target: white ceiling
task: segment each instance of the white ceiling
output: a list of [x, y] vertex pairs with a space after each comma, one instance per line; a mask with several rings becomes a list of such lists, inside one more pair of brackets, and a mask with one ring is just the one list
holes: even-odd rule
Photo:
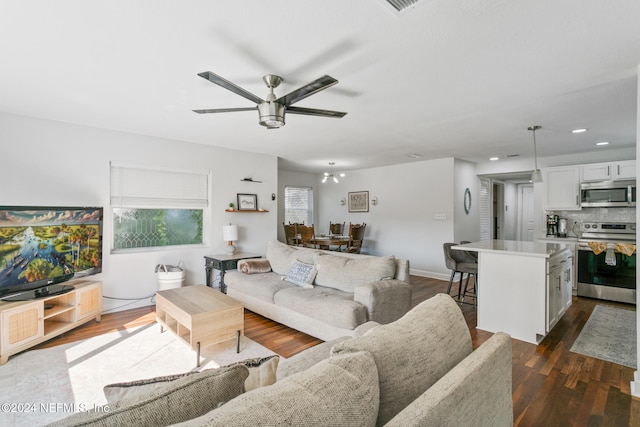
[[[603, 140], [611, 142], [605, 150], [636, 145], [637, 68], [640, 63], [640, 0], [421, 0], [418, 6], [397, 14], [384, 0], [261, 1], [73, 0], [0, 0], [0, 111], [11, 113], [280, 156], [286, 169], [315, 172], [326, 171], [328, 162], [334, 161], [338, 170], [358, 169], [416, 161], [407, 155], [418, 152], [425, 159], [452, 157], [483, 163], [491, 156], [532, 156], [532, 134], [525, 129], [533, 123], [544, 126], [537, 134], [539, 157], [594, 151], [594, 143]], [[275, 90], [278, 97], [327, 73], [340, 83], [299, 102], [297, 106], [349, 112], [343, 119], [288, 115], [284, 128], [269, 131], [258, 125], [257, 111], [199, 115], [191, 109], [254, 106], [251, 102], [197, 76], [201, 71], [213, 71], [264, 99], [268, 91], [261, 78], [265, 74], [279, 74], [285, 81]], [[576, 136], [569, 131], [582, 126], [591, 130]]]

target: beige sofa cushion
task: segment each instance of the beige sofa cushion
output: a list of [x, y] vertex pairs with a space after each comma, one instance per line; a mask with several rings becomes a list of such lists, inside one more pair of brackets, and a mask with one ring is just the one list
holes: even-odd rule
[[229, 288], [234, 289], [235, 291], [247, 294], [266, 302], [274, 303], [274, 295], [283, 289], [297, 286], [289, 282], [282, 280], [283, 277], [273, 272], [258, 274], [245, 274], [236, 270], [225, 273], [225, 285]]
[[309, 289], [298, 287], [294, 287], [281, 290], [274, 295], [274, 301], [277, 306], [284, 307], [325, 323], [337, 327], [352, 330], [361, 324], [367, 322], [367, 310], [365, 306], [353, 300], [353, 294], [351, 294], [327, 287], [316, 286]]
[[377, 425], [384, 425], [468, 355], [472, 352], [471, 337], [465, 320], [460, 309], [449, 295], [439, 294], [415, 307], [401, 318], [393, 323], [376, 327], [368, 331], [364, 336], [351, 339], [335, 345], [332, 350], [332, 355], [364, 351], [370, 352], [375, 359], [380, 381], [380, 406]]
[[270, 386], [257, 389], [244, 394], [199, 418], [180, 424], [184, 426], [245, 426], [249, 427], [262, 426], [303, 426], [307, 427], [346, 426], [375, 426], [379, 401], [378, 379], [376, 367], [372, 356], [365, 352], [334, 356], [317, 364], [304, 371], [281, 380]]
[[313, 257], [318, 251], [313, 249], [290, 246], [276, 240], [268, 241], [266, 257], [269, 261], [272, 271], [283, 276], [289, 272], [292, 262], [296, 259], [304, 263], [313, 264]]
[[511, 339], [509, 335], [499, 332], [494, 335], [433, 385], [389, 422], [385, 427], [430, 427], [453, 426], [495, 427], [513, 427], [512, 378], [512, 360]]
[[345, 257], [326, 254], [315, 254], [314, 260], [318, 272], [315, 279], [315, 284], [322, 286], [334, 288], [346, 292], [353, 293], [357, 286], [366, 284], [377, 281], [393, 278], [395, 273], [395, 257], [391, 256], [379, 256], [364, 257], [353, 259]]
[[248, 368], [242, 364], [229, 367], [208, 370], [183, 377], [167, 383], [162, 387], [154, 389], [147, 393], [140, 393], [134, 397], [121, 400], [108, 406], [108, 411], [95, 411], [81, 412], [49, 425], [54, 426], [84, 426], [93, 425], [118, 427], [123, 426], [152, 426], [169, 425], [191, 419], [205, 414], [237, 396], [243, 393], [244, 383], [249, 374]]

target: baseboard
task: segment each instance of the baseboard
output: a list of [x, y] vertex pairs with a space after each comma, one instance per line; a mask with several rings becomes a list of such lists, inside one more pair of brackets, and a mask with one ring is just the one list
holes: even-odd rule
[[637, 370], [635, 371], [634, 372], [634, 381], [631, 381], [630, 384], [631, 396], [636, 397], [640, 398], [640, 377]]
[[441, 273], [422, 270], [412, 269], [410, 269], [410, 274], [422, 277], [432, 278], [435, 279], [448, 281], [450, 277], [451, 273], [450, 272], [446, 273]]

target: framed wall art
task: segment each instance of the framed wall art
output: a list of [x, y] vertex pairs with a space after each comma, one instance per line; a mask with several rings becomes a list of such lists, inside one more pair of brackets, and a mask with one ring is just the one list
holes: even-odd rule
[[369, 212], [369, 191], [360, 191], [358, 192], [348, 192], [348, 212]]
[[243, 194], [237, 193], [237, 210], [258, 210], [257, 203], [257, 194]]

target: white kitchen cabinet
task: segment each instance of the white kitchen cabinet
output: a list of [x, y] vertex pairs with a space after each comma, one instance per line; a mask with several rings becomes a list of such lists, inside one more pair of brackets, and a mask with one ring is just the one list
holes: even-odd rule
[[573, 268], [572, 257], [569, 252], [563, 252], [558, 255], [551, 258], [547, 261], [547, 270], [546, 291], [547, 295], [546, 318], [546, 332], [548, 333], [565, 313], [572, 302], [572, 272]]
[[617, 180], [636, 179], [636, 160], [630, 160], [628, 161], [610, 162], [602, 163], [588, 164], [582, 165], [582, 181], [587, 182]]
[[581, 210], [580, 199], [580, 166], [574, 164], [573, 166], [553, 167], [543, 169], [544, 200], [543, 207], [544, 210]]

